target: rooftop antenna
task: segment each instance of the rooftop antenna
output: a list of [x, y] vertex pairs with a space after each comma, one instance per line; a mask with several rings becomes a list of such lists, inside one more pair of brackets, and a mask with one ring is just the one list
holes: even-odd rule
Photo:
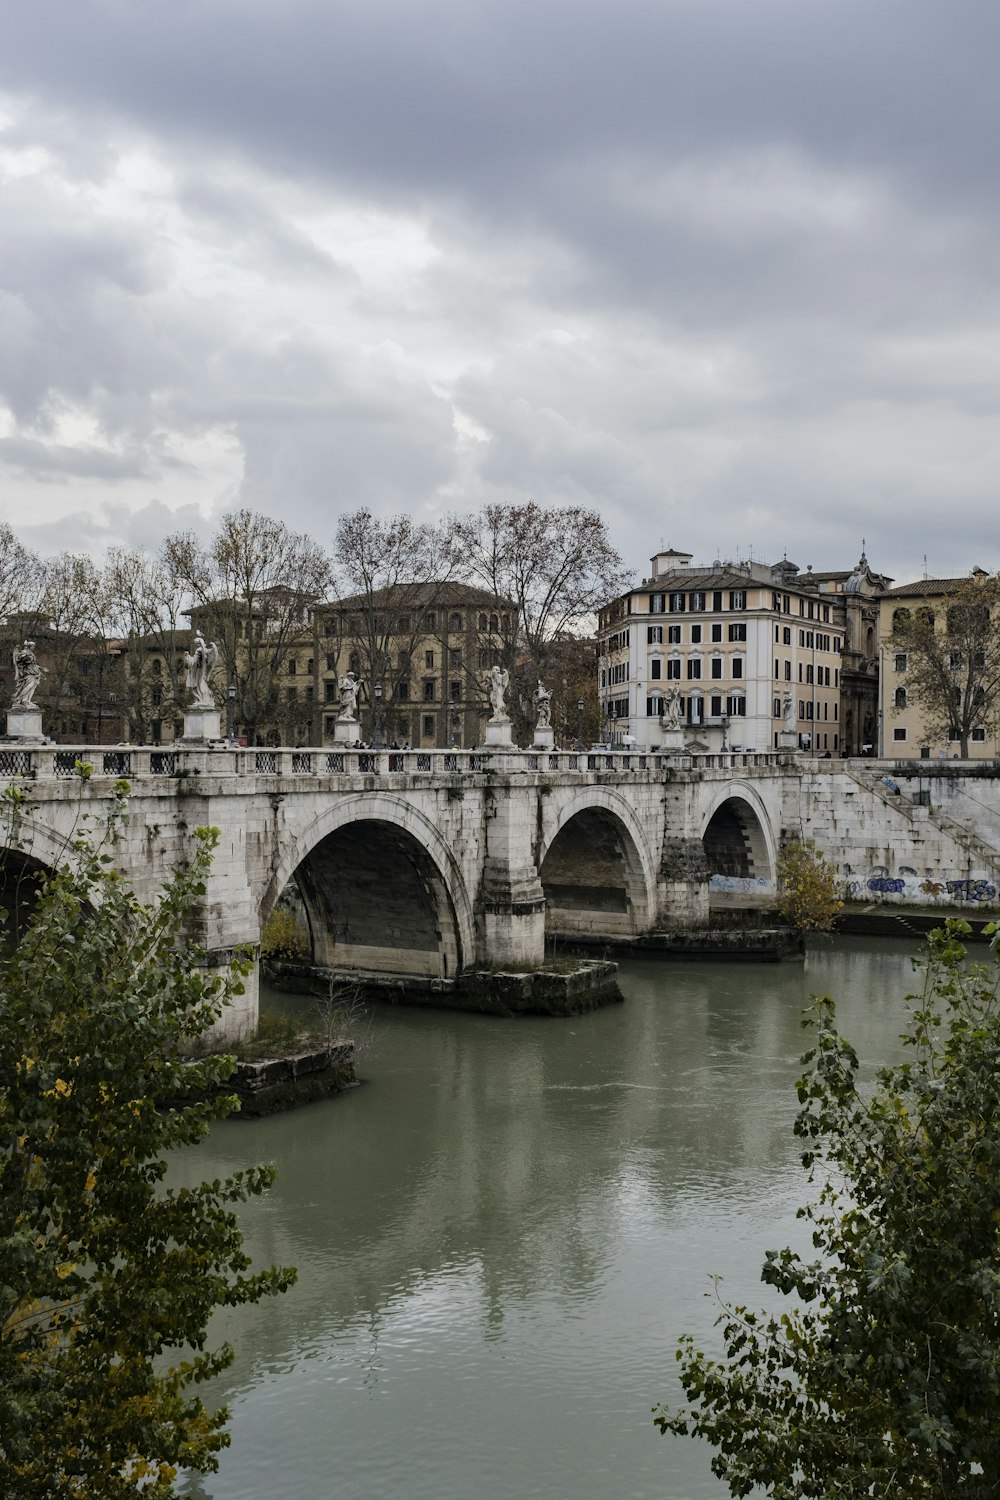
[[928, 578], [927, 555], [924, 553], [923, 562], [923, 577], [926, 582]]

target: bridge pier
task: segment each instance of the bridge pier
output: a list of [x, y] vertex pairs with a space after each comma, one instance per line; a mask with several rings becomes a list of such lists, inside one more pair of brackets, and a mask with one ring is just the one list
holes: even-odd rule
[[532, 846], [534, 822], [528, 811], [534, 806], [535, 789], [513, 784], [504, 787], [501, 794], [490, 797], [486, 815], [486, 854], [476, 909], [478, 958], [488, 966], [533, 965], [544, 963], [545, 943], [545, 898]]
[[700, 838], [687, 836], [666, 836], [664, 840], [657, 883], [657, 928], [671, 930], [704, 927], [709, 923], [709, 885], [710, 873], [703, 842]]

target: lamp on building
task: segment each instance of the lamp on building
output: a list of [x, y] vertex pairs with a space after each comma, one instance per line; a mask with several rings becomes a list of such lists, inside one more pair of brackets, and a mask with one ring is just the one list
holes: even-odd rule
[[231, 681], [227, 690], [227, 739], [232, 743], [235, 739], [235, 708], [237, 692], [237, 687], [235, 681]]
[[583, 748], [583, 719], [585, 703], [582, 697], [577, 700], [578, 727], [577, 744], [577, 753], [582, 752]]
[[374, 748], [379, 751], [383, 746], [382, 711], [383, 683], [380, 678], [374, 682], [375, 711], [375, 721]]

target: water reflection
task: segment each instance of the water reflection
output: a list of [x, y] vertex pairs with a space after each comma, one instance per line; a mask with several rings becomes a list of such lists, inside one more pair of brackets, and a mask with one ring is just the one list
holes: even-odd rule
[[571, 1021], [492, 1018], [385, 1009], [361, 1068], [368, 1081], [350, 1094], [260, 1123], [226, 1122], [175, 1166], [178, 1177], [215, 1176], [261, 1158], [279, 1163], [276, 1188], [243, 1215], [254, 1262], [294, 1262], [300, 1284], [286, 1297], [220, 1316], [213, 1334], [233, 1337], [240, 1353], [219, 1394], [233, 1403], [233, 1446], [219, 1475], [188, 1493], [207, 1497], [494, 1496], [720, 1495], [702, 1448], [659, 1437], [649, 1422], [649, 1407], [673, 1392], [673, 1343], [682, 1329], [710, 1339], [714, 1313], [703, 1297], [710, 1271], [725, 1273], [731, 1294], [758, 1300], [762, 1249], [802, 1235], [793, 1213], [805, 1190], [791, 1128], [798, 1061], [805, 1044], [799, 1013], [810, 991], [835, 993], [845, 1028], [872, 1066], [895, 1054], [904, 1015], [901, 998], [913, 983], [905, 945], [833, 942], [810, 952], [806, 966], [698, 965], [636, 960], [624, 968], [625, 1005]]

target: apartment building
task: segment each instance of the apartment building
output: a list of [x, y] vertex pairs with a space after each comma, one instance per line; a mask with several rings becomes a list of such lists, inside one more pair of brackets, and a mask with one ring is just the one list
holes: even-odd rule
[[871, 572], [863, 553], [856, 569], [816, 574], [784, 559], [773, 565], [751, 561], [693, 564], [693, 555], [671, 549], [653, 556], [650, 576], [601, 610], [599, 625], [599, 692], [607, 740], [655, 750], [678, 717], [688, 749], [768, 749], [790, 742], [817, 755], [859, 753], [863, 734], [869, 729], [874, 743], [877, 707], [877, 595], [891, 581]]

